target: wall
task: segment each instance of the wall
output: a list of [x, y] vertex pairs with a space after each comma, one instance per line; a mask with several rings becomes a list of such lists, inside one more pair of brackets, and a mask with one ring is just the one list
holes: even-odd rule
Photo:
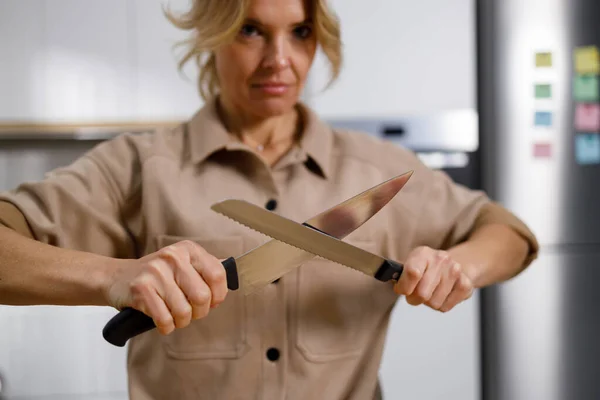
[[[0, 33], [2, 52], [0, 83], [0, 120], [54, 121], [118, 121], [176, 119], [187, 117], [201, 105], [195, 86], [196, 69], [191, 65], [184, 70], [184, 75], [178, 74], [176, 62], [181, 50], [173, 49], [173, 43], [187, 37], [185, 33], [175, 29], [165, 20], [160, 6], [163, 2], [159, 0], [113, 0], [93, 1], [65, 0], [3, 0], [0, 6]], [[187, 5], [187, 0], [170, 0], [169, 4], [176, 11]]]

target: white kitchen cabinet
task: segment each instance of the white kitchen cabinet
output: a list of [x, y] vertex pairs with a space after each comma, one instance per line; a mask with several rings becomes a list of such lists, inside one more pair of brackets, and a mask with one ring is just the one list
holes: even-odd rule
[[126, 120], [134, 117], [134, 71], [132, 67], [136, 49], [130, 38], [130, 21], [133, 17], [133, 11], [129, 1], [115, 0], [89, 1], [71, 0], [47, 0], [44, 5], [45, 47], [46, 54], [42, 76], [42, 84], [34, 88], [43, 106], [35, 115], [46, 120], [67, 120], [71, 121]]
[[414, 307], [407, 304], [404, 298], [400, 299], [393, 312], [380, 371], [381, 385], [385, 400], [415, 399], [422, 400], [478, 400], [480, 387], [479, 377], [480, 372], [479, 317], [479, 294], [475, 293], [470, 299], [460, 304], [456, 308], [445, 314], [433, 310], [425, 306]]
[[44, 66], [45, 53], [44, 42], [44, 15], [38, 10], [44, 6], [44, 0], [3, 0], [0, 4], [0, 120], [20, 120], [33, 118], [43, 105], [39, 102], [38, 92], [44, 83], [42, 74]]
[[[102, 330], [107, 321], [117, 312], [110, 307], [58, 307], [48, 306], [30, 307], [0, 306], [0, 400], [123, 400], [127, 398], [126, 348], [113, 347], [102, 338]], [[0, 191], [16, 187], [19, 183], [41, 179], [46, 172], [68, 164], [97, 143], [85, 141], [24, 141], [17, 143], [0, 141]]]
[[164, 120], [183, 119], [187, 118], [201, 107], [203, 103], [197, 89], [198, 70], [193, 60], [180, 72], [177, 65], [182, 52], [182, 47], [175, 47], [176, 43], [188, 37], [190, 32], [181, 30], [173, 26], [163, 13], [163, 8], [167, 7], [176, 12], [186, 11], [189, 7], [190, 0], [132, 0], [134, 11], [134, 16], [131, 22], [131, 32], [135, 50], [134, 76], [136, 115], [140, 118], [152, 120]]
[[323, 89], [329, 77], [329, 71], [321, 53], [312, 71], [307, 96], [318, 113], [327, 118], [364, 117], [393, 117], [399, 115], [430, 113], [458, 109], [470, 109], [476, 106], [475, 20], [474, 0], [369, 0], [332, 0], [331, 4], [341, 20], [344, 55], [344, 63], [340, 79], [327, 90]]
[[47, 396], [62, 396], [62, 398], [94, 399], [100, 396], [117, 398], [126, 396], [127, 384], [125, 349], [115, 347], [105, 342], [101, 334], [103, 326], [116, 313], [112, 308], [86, 307], [10, 307], [2, 306], [0, 310], [0, 323], [3, 328], [0, 333], [0, 373], [3, 383], [2, 393], [9, 399], [43, 399]]

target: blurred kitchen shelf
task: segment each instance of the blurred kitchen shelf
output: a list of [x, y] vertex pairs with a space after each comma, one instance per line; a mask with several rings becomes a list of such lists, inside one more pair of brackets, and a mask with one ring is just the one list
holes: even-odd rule
[[0, 140], [45, 139], [93, 140], [100, 140], [110, 138], [125, 132], [137, 133], [150, 131], [161, 128], [169, 128], [176, 127], [184, 121], [142, 121], [140, 122], [89, 123], [68, 123], [64, 124], [56, 123], [4, 123], [0, 122]]

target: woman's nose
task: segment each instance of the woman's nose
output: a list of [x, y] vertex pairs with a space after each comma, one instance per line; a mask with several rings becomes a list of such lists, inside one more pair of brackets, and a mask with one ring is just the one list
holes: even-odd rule
[[287, 68], [290, 64], [288, 47], [285, 39], [281, 38], [277, 38], [272, 41], [269, 46], [264, 62], [264, 67], [278, 70]]

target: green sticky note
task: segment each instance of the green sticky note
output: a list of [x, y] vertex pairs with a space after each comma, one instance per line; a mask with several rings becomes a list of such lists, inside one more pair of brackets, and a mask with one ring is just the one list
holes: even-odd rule
[[551, 98], [552, 95], [551, 86], [550, 84], [536, 84], [535, 87], [535, 98]]
[[573, 94], [575, 101], [586, 102], [594, 102], [600, 100], [599, 86], [598, 77], [593, 75], [578, 75], [574, 77], [573, 90]]

